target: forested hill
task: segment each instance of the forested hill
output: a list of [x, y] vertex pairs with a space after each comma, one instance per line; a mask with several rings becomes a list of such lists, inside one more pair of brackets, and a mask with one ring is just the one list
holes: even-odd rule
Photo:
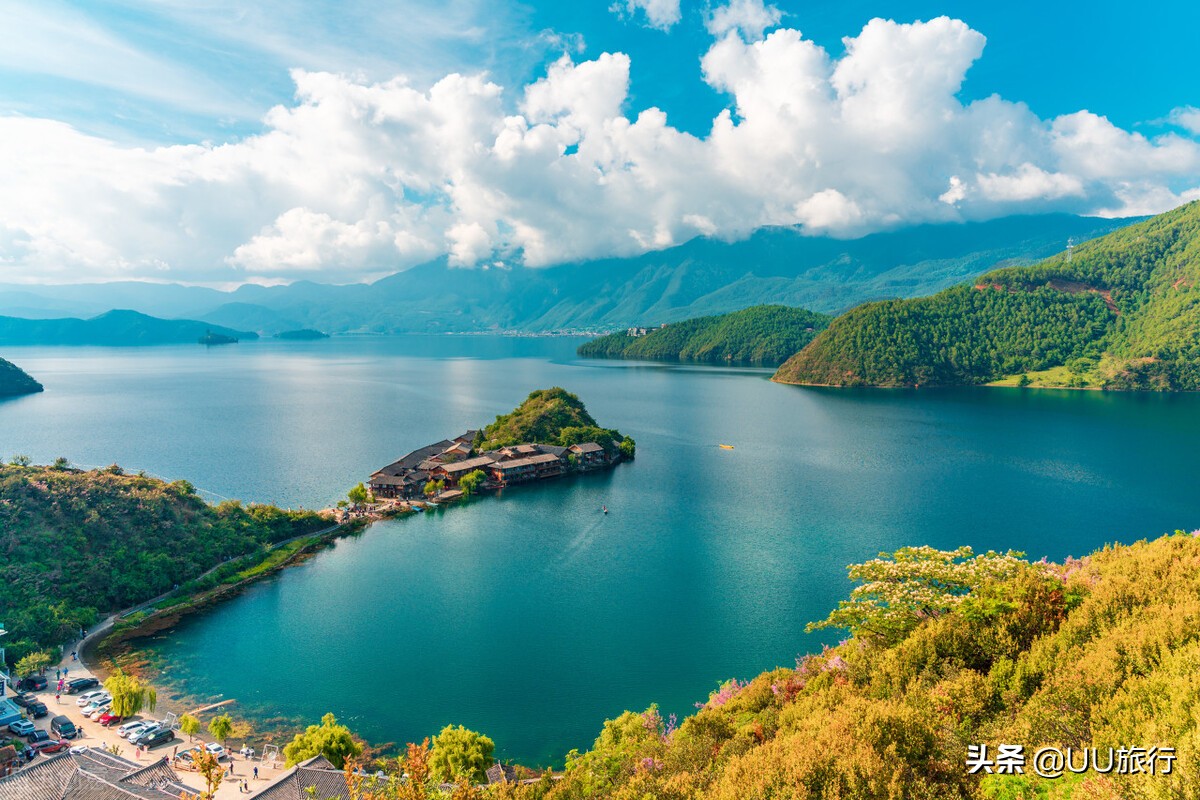
[[722, 315], [703, 317], [672, 323], [639, 336], [632, 336], [623, 331], [589, 341], [578, 348], [579, 356], [658, 360], [685, 360], [728, 363], [750, 363], [774, 366], [780, 364], [810, 342], [833, 319], [827, 315], [779, 305], [761, 305]]
[[635, 441], [614, 429], [602, 429], [588, 411], [578, 396], [560, 387], [532, 391], [525, 400], [510, 413], [497, 416], [494, 422], [477, 432], [475, 446], [478, 450], [487, 450], [525, 443], [549, 444], [567, 447], [588, 442], [599, 444], [612, 454], [631, 459], [635, 453]]
[[0, 357], [0, 397], [9, 397], [39, 392], [43, 391], [43, 386], [16, 365]]
[[0, 466], [0, 609], [4, 612], [6, 656], [11, 664], [31, 652], [61, 644], [82, 626], [90, 626], [100, 614], [148, 600], [232, 557], [253, 552], [264, 545], [321, 529], [330, 523], [313, 512], [290, 512], [270, 506], [240, 504], [229, 500], [215, 507], [204, 502], [185, 480], [168, 483], [149, 477], [123, 474], [119, 468], [91, 471], [22, 465], [27, 459], [16, 457], [13, 464]]
[[1200, 390], [1200, 203], [1193, 203], [1075, 247], [1073, 254], [1061, 253], [1033, 266], [1002, 269], [930, 297], [865, 304], [845, 314], [777, 371], [775, 380], [787, 383], [896, 386], [978, 384], [1004, 379], [1015, 384], [1170, 390]]

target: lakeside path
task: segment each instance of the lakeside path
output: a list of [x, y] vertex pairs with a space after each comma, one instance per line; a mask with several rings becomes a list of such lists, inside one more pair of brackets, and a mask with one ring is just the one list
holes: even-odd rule
[[[56, 680], [49, 678], [47, 690], [36, 693], [51, 711], [48, 716], [35, 722], [39, 728], [47, 729], [51, 718], [60, 714], [68, 716], [81, 732], [71, 744], [96, 747], [118, 748], [121, 756], [135, 762], [147, 765], [194, 746], [189, 737], [179, 734], [177, 739], [152, 751], [143, 751], [139, 759], [136, 747], [120, 737], [114, 729], [107, 728], [83, 717], [82, 710], [77, 704], [78, 695], [63, 694], [59, 700], [55, 699]], [[53, 668], [67, 671], [68, 679], [94, 677], [102, 682], [106, 676], [105, 671], [89, 664], [86, 655], [110, 633], [118, 621], [149, 608], [175, 595], [177, 590], [173, 589], [156, 597], [112, 614], [86, 632], [83, 638], [64, 648], [63, 659]], [[224, 779], [216, 794], [217, 800], [251, 796], [240, 791], [242, 779], [248, 780], [251, 795], [285, 772], [282, 759], [273, 765], [255, 758], [246, 759], [236, 753], [242, 742], [229, 740], [228, 758], [222, 764], [233, 764], [235, 774]], [[283, 547], [304, 539], [324, 540], [359, 521], [351, 518], [314, 532], [303, 534], [275, 543], [262, 554], [263, 558]], [[195, 788], [198, 796], [203, 790], [203, 779], [195, 772], [176, 770], [185, 784]], [[166, 704], [180, 709], [180, 713], [196, 710], [186, 706], [176, 698], [166, 697]], [[223, 713], [227, 708], [223, 707], [200, 716], [203, 731], [213, 715]], [[204, 579], [231, 562], [221, 562], [198, 576], [196, 580]], [[269, 571], [258, 576], [224, 587], [227, 591], [245, 585], [266, 575]], [[163, 711], [140, 714], [129, 719], [134, 720], [162, 716]], [[210, 739], [197, 735], [194, 744], [203, 744]], [[254, 767], [258, 767], [258, 779], [253, 778]]]

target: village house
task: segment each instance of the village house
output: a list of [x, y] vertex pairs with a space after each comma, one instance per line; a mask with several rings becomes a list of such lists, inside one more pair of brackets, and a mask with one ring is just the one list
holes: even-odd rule
[[486, 478], [482, 488], [493, 489], [562, 475], [570, 471], [573, 462], [578, 469], [587, 470], [608, 466], [613, 463], [605, 449], [592, 441], [567, 447], [536, 443], [522, 443], [508, 446], [492, 451], [476, 452], [473, 445], [478, 431], [469, 431], [453, 440], [444, 440], [414, 451], [374, 473], [366, 483], [372, 493], [378, 498], [415, 499], [423, 497], [426, 485], [431, 481], [443, 481], [443, 491], [438, 499], [445, 500], [462, 495], [457, 487], [464, 476], [476, 470], [484, 471]]

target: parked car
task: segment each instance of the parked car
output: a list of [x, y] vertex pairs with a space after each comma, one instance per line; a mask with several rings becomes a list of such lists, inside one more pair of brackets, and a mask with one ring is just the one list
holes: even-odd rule
[[67, 739], [51, 740], [44, 741], [31, 745], [35, 751], [45, 754], [58, 752], [68, 747], [70, 743]]
[[82, 708], [102, 699], [112, 699], [105, 690], [96, 690], [82, 694], [76, 701], [77, 706]]
[[108, 727], [119, 724], [124, 718], [120, 716], [113, 714], [110, 707], [110, 709], [99, 716], [96, 721], [103, 726]]
[[20, 748], [20, 753], [23, 763], [28, 763], [37, 755], [37, 751], [30, 745], [25, 745]]
[[48, 712], [47, 706], [43, 703], [39, 701], [31, 702], [27, 707], [27, 712], [34, 718], [41, 718], [47, 716]]
[[35, 702], [38, 702], [36, 697], [30, 694], [18, 693], [11, 698], [15, 704], [23, 708], [28, 708], [29, 705]]
[[34, 724], [30, 721], [25, 719], [21, 719], [12, 723], [7, 726], [10, 733], [17, 736], [26, 736], [35, 730]]
[[19, 681], [16, 688], [26, 691], [40, 691], [45, 689], [49, 683], [46, 676], [36, 675], [34, 676], [27, 676]]
[[219, 760], [227, 755], [225, 749], [221, 744], [215, 742], [205, 743], [205, 749]]
[[77, 737], [80, 732], [72, 721], [67, 717], [63, 715], [57, 715], [51, 721], [50, 726], [50, 732], [59, 739], [71, 739]]
[[92, 677], [88, 678], [79, 678], [71, 680], [65, 686], [67, 694], [77, 694], [97, 687], [101, 684], [98, 679]]
[[136, 720], [124, 724], [119, 727], [117, 733], [123, 738], [128, 738], [141, 732], [152, 726], [152, 722], [145, 720]]
[[51, 738], [48, 732], [40, 729], [36, 729], [25, 737], [27, 742], [32, 745], [40, 742], [49, 740]]
[[95, 719], [101, 714], [107, 711], [111, 706], [111, 699], [106, 701], [93, 703], [84, 708], [82, 712], [83, 716], [88, 719]]
[[174, 732], [170, 727], [157, 727], [144, 732], [136, 737], [132, 740], [133, 744], [149, 749], [172, 741], [176, 738]]

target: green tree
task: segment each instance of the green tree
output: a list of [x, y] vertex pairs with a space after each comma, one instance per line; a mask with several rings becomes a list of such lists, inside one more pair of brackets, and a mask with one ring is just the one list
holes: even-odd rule
[[222, 714], [213, 718], [208, 725], [208, 731], [214, 738], [220, 740], [223, 745], [225, 741], [230, 735], [233, 728], [233, 721], [229, 714]]
[[23, 677], [39, 673], [50, 665], [53, 659], [49, 653], [44, 651], [35, 651], [25, 656], [18, 661], [15, 666], [15, 673], [19, 676]]
[[626, 436], [619, 442], [619, 449], [623, 457], [628, 460], [634, 459], [636, 454], [636, 445], [634, 440], [630, 436]]
[[991, 581], [1008, 579], [1029, 568], [1017, 552], [975, 554], [970, 547], [964, 546], [952, 551], [940, 551], [928, 546], [902, 548], [891, 554], [881, 553], [877, 559], [849, 566], [850, 579], [862, 583], [851, 592], [851, 600], [843, 601], [824, 621], [808, 624], [807, 630], [830, 628], [848, 629], [855, 637], [873, 638], [892, 644], [902, 639], [923, 620], [939, 616], [958, 607], [972, 591]]
[[430, 768], [435, 778], [444, 781], [454, 781], [465, 780], [479, 782], [486, 780], [486, 771], [493, 763], [494, 742], [488, 737], [460, 726], [447, 725], [438, 735], [433, 737], [430, 758]]
[[308, 726], [304, 732], [297, 734], [284, 748], [286, 763], [290, 766], [318, 755], [323, 755], [338, 768], [342, 768], [348, 759], [356, 759], [362, 752], [362, 745], [356, 741], [348, 727], [338, 724], [334, 714], [328, 713], [322, 717], [321, 724]]
[[194, 741], [195, 734], [199, 732], [201, 723], [197, 717], [191, 714], [183, 714], [179, 719], [180, 729], [185, 735], [189, 736], [189, 740]]
[[56, 470], [66, 470], [70, 468], [70, 463], [68, 459], [60, 456], [53, 461], [52, 468]]
[[31, 459], [28, 455], [22, 454], [17, 454], [12, 457], [8, 463], [12, 466], [24, 467], [32, 464]]
[[105, 680], [104, 685], [105, 689], [112, 697], [112, 713], [121, 717], [129, 717], [137, 714], [144, 708], [152, 712], [156, 706], [157, 700], [156, 691], [136, 677], [118, 671]]
[[462, 490], [465, 496], [470, 496], [475, 494], [479, 487], [486, 479], [486, 475], [482, 470], [476, 469], [463, 476], [459, 481], [459, 486]]
[[350, 502], [357, 505], [364, 505], [367, 501], [368, 493], [366, 487], [361, 482], [348, 491], [348, 497]]

